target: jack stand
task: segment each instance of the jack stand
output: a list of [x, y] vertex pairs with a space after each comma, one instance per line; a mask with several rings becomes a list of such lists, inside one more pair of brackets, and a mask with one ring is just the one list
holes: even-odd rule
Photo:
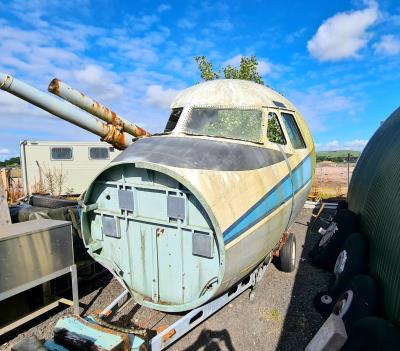
[[254, 285], [250, 288], [249, 298], [250, 302], [253, 302], [255, 298], [256, 291], [259, 283], [263, 277], [267, 269], [269, 263], [264, 263], [260, 265], [253, 273], [255, 273], [255, 281]]

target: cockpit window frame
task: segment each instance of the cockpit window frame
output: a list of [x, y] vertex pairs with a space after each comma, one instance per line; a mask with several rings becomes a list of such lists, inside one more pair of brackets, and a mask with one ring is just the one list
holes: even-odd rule
[[[171, 109], [171, 112], [166, 125], [163, 133], [167, 133], [168, 134], [173, 132], [177, 126], [182, 116], [184, 109], [184, 107], [175, 107]], [[179, 113], [179, 114], [176, 120], [177, 121], [172, 120], [174, 113]]]

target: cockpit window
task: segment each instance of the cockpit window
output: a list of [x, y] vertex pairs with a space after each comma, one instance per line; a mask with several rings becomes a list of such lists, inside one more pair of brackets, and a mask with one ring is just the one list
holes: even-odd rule
[[166, 126], [164, 132], [167, 133], [173, 131], [173, 130], [176, 126], [179, 119], [183, 110], [183, 108], [174, 108], [173, 110], [172, 108], [171, 114], [169, 118]]
[[269, 141], [280, 144], [286, 144], [286, 140], [280, 124], [278, 118], [276, 114], [272, 112], [271, 111], [268, 115], [267, 136]]
[[254, 142], [261, 142], [262, 126], [262, 110], [249, 109], [203, 108], [193, 108], [184, 128], [186, 133], [228, 138]]

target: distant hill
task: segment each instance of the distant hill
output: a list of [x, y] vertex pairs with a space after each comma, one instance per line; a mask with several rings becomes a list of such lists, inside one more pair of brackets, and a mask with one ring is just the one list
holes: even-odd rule
[[361, 152], [360, 151], [348, 150], [337, 150], [335, 151], [319, 151], [315, 154], [317, 154], [317, 161], [327, 161], [325, 160], [336, 162], [342, 162], [346, 159], [348, 154], [350, 154], [350, 158], [353, 160], [356, 159], [360, 156]]

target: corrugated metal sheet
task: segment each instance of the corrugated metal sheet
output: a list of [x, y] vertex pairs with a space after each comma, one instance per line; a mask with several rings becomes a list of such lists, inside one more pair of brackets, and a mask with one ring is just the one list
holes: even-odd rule
[[400, 219], [398, 203], [400, 196], [400, 107], [382, 124], [368, 143], [357, 164], [351, 180], [348, 198], [350, 209], [357, 213], [361, 214], [361, 231], [369, 237], [370, 249], [370, 271], [372, 276], [377, 279], [382, 289], [382, 299], [385, 315], [395, 323], [400, 326]]

